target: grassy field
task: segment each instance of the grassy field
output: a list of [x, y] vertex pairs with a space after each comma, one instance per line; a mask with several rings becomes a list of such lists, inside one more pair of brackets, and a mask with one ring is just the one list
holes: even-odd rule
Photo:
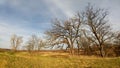
[[0, 68], [120, 68], [120, 57], [110, 58], [103, 58], [92, 56], [70, 56], [69, 54], [65, 53], [47, 52], [35, 53], [31, 54], [26, 52], [19, 52], [14, 54], [9, 52], [0, 52]]

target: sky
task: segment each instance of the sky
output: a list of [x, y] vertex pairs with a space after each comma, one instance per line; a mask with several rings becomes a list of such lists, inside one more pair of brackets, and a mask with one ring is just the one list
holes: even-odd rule
[[23, 41], [28, 40], [30, 36], [34, 34], [38, 36], [43, 38], [44, 36], [44, 32], [49, 29], [50, 29], [51, 25], [51, 20], [56, 19], [54, 18], [63, 19], [67, 19], [75, 15], [76, 12], [81, 11], [86, 7], [88, 3], [90, 3], [98, 7], [99, 7], [103, 8], [108, 9], [109, 13], [108, 20], [109, 18], [110, 26], [111, 24], [114, 31], [119, 31], [120, 29], [120, 0], [0, 0], [0, 48], [10, 48], [10, 38], [12, 34], [17, 34], [19, 36], [23, 36]]

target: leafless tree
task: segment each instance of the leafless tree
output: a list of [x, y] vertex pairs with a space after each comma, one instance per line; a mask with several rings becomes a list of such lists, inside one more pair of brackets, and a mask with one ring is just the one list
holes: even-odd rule
[[37, 36], [36, 35], [32, 35], [30, 39], [28, 40], [27, 44], [26, 49], [30, 52], [36, 49], [37, 45]]
[[28, 40], [26, 45], [25, 48], [30, 52], [34, 50], [38, 50], [39, 51], [42, 47], [43, 49], [46, 45], [46, 41], [40, 38], [35, 35], [32, 35], [30, 39]]
[[100, 52], [100, 54], [103, 58], [105, 56], [104, 47], [104, 43], [110, 39], [113, 35], [111, 32], [111, 29], [109, 25], [108, 24], [108, 20], [106, 20], [106, 18], [108, 14], [109, 13], [105, 10], [100, 8], [96, 8], [89, 4], [86, 8], [86, 9], [83, 13], [85, 16], [86, 22], [85, 22], [88, 26], [90, 28], [87, 28], [87, 31], [89, 29], [89, 36], [90, 34], [91, 38], [90, 40], [94, 42], [98, 47]]
[[79, 37], [80, 33], [79, 34], [82, 19], [80, 18], [81, 16], [82, 15], [78, 14], [79, 16], [74, 17], [76, 18], [72, 18], [68, 20], [64, 21], [60, 21], [56, 19], [53, 24], [53, 25], [52, 29], [46, 32], [47, 35], [55, 41], [53, 42], [58, 41], [63, 41], [64, 44], [65, 42], [68, 46], [69, 49], [70, 47], [70, 52], [73, 56], [74, 52], [74, 47], [76, 39], [77, 38]]
[[14, 34], [11, 36], [11, 40], [10, 40], [11, 42], [11, 46], [13, 51], [16, 51], [19, 47], [23, 41], [21, 36], [16, 36], [18, 35]]
[[42, 39], [38, 39], [38, 43], [37, 48], [39, 50], [44, 47], [45, 47], [47, 42]]
[[[105, 48], [105, 43], [111, 40], [109, 39], [112, 39], [113, 35], [113, 33], [111, 32], [111, 28], [109, 24], [108, 23], [107, 17], [108, 13], [105, 9], [97, 8], [93, 7], [92, 5], [88, 4], [88, 5], [85, 10], [85, 11], [82, 12], [77, 14], [76, 16], [68, 20], [62, 21], [60, 21], [56, 19], [54, 22], [51, 30], [46, 31], [46, 34], [50, 37], [48, 38], [52, 38], [52, 43], [61, 43], [58, 41], [62, 41], [66, 40], [68, 42], [63, 42], [65, 43], [69, 46], [67, 47], [70, 48], [70, 53], [73, 54], [74, 54], [74, 48], [77, 43], [78, 50], [78, 52], [81, 45], [87, 46], [86, 45], [88, 46], [86, 47], [91, 47], [88, 45], [96, 45], [99, 50], [101, 56], [104, 57], [105, 55], [104, 46]], [[81, 32], [82, 30], [85, 38], [86, 36], [87, 41], [86, 40], [82, 40], [83, 37], [81, 37]], [[81, 29], [81, 26], [82, 25], [86, 28], [82, 29], [84, 28]], [[84, 43], [87, 42], [88, 42], [91, 44]], [[83, 31], [84, 30], [86, 31]]]

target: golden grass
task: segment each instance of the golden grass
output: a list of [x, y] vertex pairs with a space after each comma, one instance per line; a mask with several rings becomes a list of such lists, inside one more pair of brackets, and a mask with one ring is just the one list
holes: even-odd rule
[[71, 56], [67, 53], [50, 52], [42, 52], [30, 53], [32, 54], [25, 52], [19, 52], [14, 54], [8, 53], [0, 53], [0, 68], [120, 68], [120, 57], [110, 58], [102, 58], [94, 56]]

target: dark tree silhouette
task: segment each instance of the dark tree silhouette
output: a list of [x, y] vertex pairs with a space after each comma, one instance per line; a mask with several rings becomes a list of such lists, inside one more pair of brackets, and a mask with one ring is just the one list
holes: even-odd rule
[[89, 34], [91, 37], [91, 39], [90, 40], [94, 42], [98, 47], [100, 52], [100, 54], [103, 58], [105, 56], [104, 47], [104, 43], [109, 40], [109, 39], [113, 37], [113, 35], [111, 31], [110, 25], [108, 25], [108, 20], [106, 20], [106, 18], [108, 14], [108, 13], [105, 9], [97, 8], [96, 8], [89, 4], [86, 8], [86, 10], [84, 12], [85, 17], [86, 21], [85, 23], [89, 26]]
[[79, 17], [81, 17], [79, 14], [78, 18], [72, 18], [68, 20], [64, 21], [60, 21], [56, 19], [53, 24], [53, 25], [52, 29], [46, 32], [47, 35], [51, 37], [50, 38], [54, 39], [54, 43], [56, 41], [63, 41], [60, 43], [65, 43], [69, 46], [66, 48], [70, 48], [70, 52], [73, 56], [74, 52], [74, 46], [76, 39], [80, 36], [80, 32], [78, 31], [80, 31], [80, 27], [82, 22], [82, 19]]

